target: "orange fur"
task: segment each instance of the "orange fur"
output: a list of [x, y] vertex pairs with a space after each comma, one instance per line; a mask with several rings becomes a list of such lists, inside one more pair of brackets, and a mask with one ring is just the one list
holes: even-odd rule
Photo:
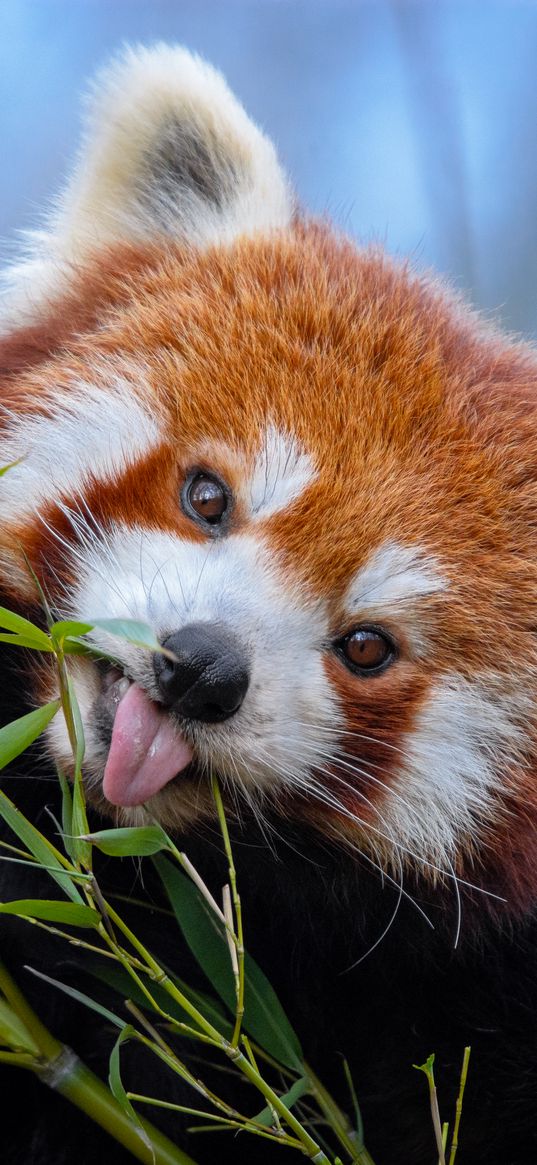
[[[213, 248], [201, 254], [169, 242], [139, 249], [121, 247], [97, 258], [40, 327], [4, 340], [4, 365], [14, 368], [5, 383], [5, 398], [13, 409], [47, 410], [49, 399], [111, 356], [140, 393], [133, 370], [143, 369], [155, 412], [164, 418], [167, 437], [162, 446], [115, 482], [89, 484], [85, 499], [100, 522], [140, 523], [194, 540], [203, 538], [176, 506], [177, 483], [193, 461], [233, 477], [221, 447], [239, 447], [248, 460], [267, 421], [296, 437], [312, 455], [319, 476], [293, 505], [264, 519], [259, 528], [285, 573], [313, 596], [327, 601], [334, 637], [347, 631], [340, 602], [351, 577], [377, 546], [401, 537], [433, 554], [450, 580], [449, 591], [422, 601], [421, 617], [430, 643], [426, 659], [403, 655], [400, 667], [373, 681], [359, 681], [329, 659], [328, 676], [347, 710], [349, 730], [382, 739], [363, 758], [390, 771], [390, 747], [400, 747], [434, 679], [455, 670], [469, 679], [478, 672], [492, 672], [510, 691], [536, 682], [535, 611], [537, 588], [535, 529], [537, 440], [534, 354], [525, 346], [506, 343], [435, 285], [391, 264], [380, 252], [361, 252], [319, 224], [301, 222], [281, 238], [264, 241], [241, 240], [231, 248]], [[18, 538], [53, 591], [51, 569], [60, 569], [51, 536], [36, 522], [2, 533], [7, 550]], [[505, 773], [506, 794], [529, 815], [536, 775], [535, 729], [522, 711], [529, 766]], [[526, 864], [530, 881], [537, 871], [536, 843], [527, 838], [515, 861]], [[68, 538], [73, 536], [51, 500], [46, 519]], [[232, 529], [245, 531], [249, 519], [238, 508]], [[383, 794], [373, 786], [366, 795], [374, 805]], [[508, 823], [498, 827], [501, 853]], [[26, 350], [30, 372], [20, 374]]]

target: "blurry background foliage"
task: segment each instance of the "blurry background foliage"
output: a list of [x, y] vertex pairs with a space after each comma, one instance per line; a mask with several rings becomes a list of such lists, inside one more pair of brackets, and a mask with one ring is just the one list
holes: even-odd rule
[[17, 228], [32, 226], [71, 161], [79, 133], [79, 97], [88, 77], [125, 41], [176, 40], [205, 56], [222, 70], [248, 110], [273, 137], [303, 203], [315, 212], [328, 213], [357, 239], [382, 241], [391, 253], [410, 256], [417, 267], [432, 267], [445, 274], [478, 305], [515, 330], [531, 338], [537, 330], [537, 0], [245, 0], [2, 0], [0, 7], [0, 235], [4, 257], [14, 252]]

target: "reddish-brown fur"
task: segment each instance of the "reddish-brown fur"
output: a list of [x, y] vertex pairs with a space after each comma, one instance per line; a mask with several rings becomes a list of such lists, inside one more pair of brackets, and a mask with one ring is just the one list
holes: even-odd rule
[[[393, 265], [378, 252], [360, 252], [319, 225], [301, 223], [284, 237], [198, 252], [171, 243], [113, 249], [75, 279], [68, 297], [51, 306], [43, 321], [3, 340], [0, 357], [4, 371], [4, 400], [14, 411], [47, 410], [49, 399], [75, 376], [89, 378], [98, 359], [113, 357], [141, 394], [133, 368], [143, 366], [156, 411], [165, 416], [167, 442], [112, 485], [95, 482], [85, 496], [98, 520], [145, 524], [195, 540], [202, 537], [174, 503], [179, 481], [201, 448], [214, 449], [207, 466], [234, 480], [220, 445], [237, 446], [252, 456], [267, 420], [302, 441], [320, 470], [318, 478], [292, 506], [259, 524], [286, 574], [329, 604], [334, 636], [345, 633], [341, 601], [351, 577], [379, 545], [401, 537], [434, 555], [450, 583], [448, 591], [420, 602], [420, 620], [430, 642], [426, 660], [409, 651], [399, 667], [367, 685], [330, 660], [325, 666], [347, 712], [348, 728], [379, 741], [360, 748], [359, 757], [386, 772], [426, 697], [433, 678], [454, 672], [471, 679], [477, 672], [493, 672], [509, 691], [535, 682], [537, 411], [536, 358], [527, 348], [502, 341], [438, 288]], [[526, 723], [528, 765], [505, 774], [506, 796], [516, 814], [517, 846], [505, 843], [512, 830], [508, 817], [486, 841], [498, 861], [497, 884], [512, 880], [520, 902], [537, 881], [535, 724]], [[45, 529], [37, 523], [6, 531], [4, 544], [19, 540], [52, 590], [56, 550]], [[45, 517], [67, 539], [74, 537], [52, 500]], [[352, 809], [368, 819], [362, 788], [358, 788]], [[243, 529], [247, 518], [237, 509], [234, 528]], [[366, 794], [375, 803], [383, 793], [373, 786]]]

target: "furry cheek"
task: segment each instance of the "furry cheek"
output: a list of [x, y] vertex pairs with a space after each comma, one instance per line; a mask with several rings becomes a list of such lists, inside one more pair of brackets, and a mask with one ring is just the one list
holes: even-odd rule
[[493, 675], [482, 675], [473, 683], [456, 674], [426, 676], [412, 663], [402, 660], [382, 675], [368, 680], [348, 674], [332, 659], [326, 665], [341, 702], [346, 723], [342, 752], [335, 765], [330, 787], [335, 807], [338, 801], [342, 808], [341, 833], [352, 842], [354, 836], [392, 870], [405, 866], [433, 879], [451, 869], [464, 853], [470, 866], [480, 841], [502, 819], [504, 794], [513, 766], [523, 751], [525, 735], [519, 720], [519, 696], [506, 692]]
[[326, 656], [324, 666], [327, 677], [341, 707], [343, 723], [338, 747], [324, 778], [328, 795], [342, 831], [351, 841], [353, 836], [367, 842], [373, 849], [390, 850], [397, 841], [385, 821], [386, 806], [393, 797], [394, 784], [400, 771], [406, 739], [427, 696], [430, 681], [411, 663], [400, 661], [379, 676], [363, 677], [351, 673], [335, 655]]
[[[341, 720], [339, 702], [323, 670], [321, 646], [326, 637], [327, 617], [322, 605], [292, 591], [279, 576], [272, 557], [260, 539], [241, 534], [203, 545], [173, 535], [118, 525], [109, 529], [106, 542], [97, 540], [77, 551], [78, 579], [63, 615], [139, 619], [150, 624], [159, 638], [195, 622], [230, 628], [243, 646], [250, 663], [250, 682], [243, 704], [231, 720], [213, 725], [189, 721], [183, 726], [194, 749], [199, 777], [214, 768], [247, 800], [277, 799], [289, 792], [308, 797], [311, 771], [323, 763], [328, 735]], [[92, 785], [99, 786], [108, 750], [96, 727], [94, 708], [100, 692], [98, 670], [88, 661], [75, 661], [75, 683], [86, 734], [86, 768]], [[151, 656], [96, 629], [91, 635], [97, 646], [120, 659], [126, 675], [154, 700], [159, 700]], [[180, 779], [155, 797], [154, 813], [178, 820], [186, 783]], [[49, 735], [53, 750], [64, 762], [67, 739], [60, 720]]]

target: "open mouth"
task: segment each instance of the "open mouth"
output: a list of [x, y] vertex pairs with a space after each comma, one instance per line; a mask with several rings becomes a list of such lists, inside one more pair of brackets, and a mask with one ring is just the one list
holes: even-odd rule
[[111, 804], [122, 807], [132, 807], [142, 804], [152, 797], [189, 766], [193, 760], [193, 751], [170, 712], [151, 699], [143, 689], [115, 668], [110, 668], [105, 673], [100, 700], [100, 711], [108, 730], [106, 734], [111, 730], [109, 750], [103, 777], [103, 794]]

